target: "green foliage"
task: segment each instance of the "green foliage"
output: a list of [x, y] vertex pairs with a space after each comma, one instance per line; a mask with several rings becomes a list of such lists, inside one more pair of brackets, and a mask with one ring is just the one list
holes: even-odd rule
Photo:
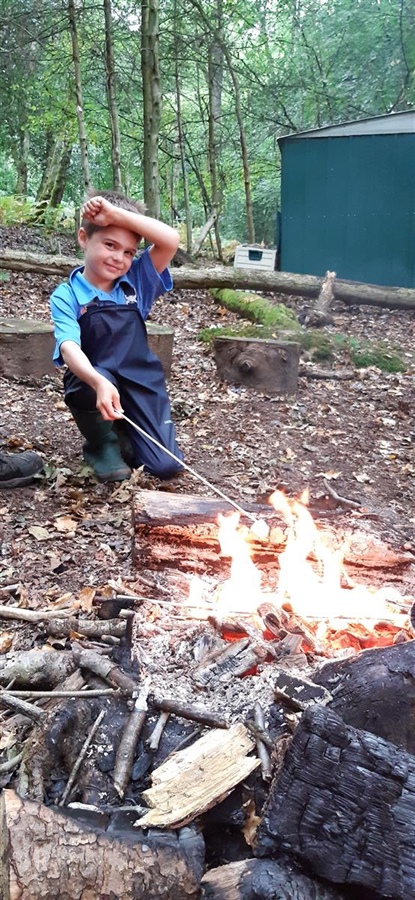
[[374, 366], [383, 371], [392, 373], [403, 372], [408, 369], [408, 362], [406, 362], [399, 356], [398, 351], [383, 344], [373, 345], [368, 342], [364, 342], [360, 347], [352, 346], [350, 349], [350, 355], [354, 365], [358, 368], [364, 368]]
[[22, 197], [14, 196], [0, 195], [0, 225], [12, 225], [24, 223], [29, 219], [32, 206], [31, 201]]

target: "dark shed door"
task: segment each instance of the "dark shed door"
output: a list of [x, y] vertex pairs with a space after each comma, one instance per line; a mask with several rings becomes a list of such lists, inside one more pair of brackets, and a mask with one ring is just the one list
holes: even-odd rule
[[415, 134], [394, 134], [339, 137], [285, 139], [281, 141], [282, 165], [282, 184], [281, 267], [283, 271], [323, 275], [327, 269], [335, 270], [339, 278], [379, 284], [415, 287]]

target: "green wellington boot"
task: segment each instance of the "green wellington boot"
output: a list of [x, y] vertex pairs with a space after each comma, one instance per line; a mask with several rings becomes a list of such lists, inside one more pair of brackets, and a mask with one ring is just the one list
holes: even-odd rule
[[83, 455], [86, 463], [92, 467], [99, 481], [106, 481], [113, 482], [127, 480], [131, 475], [131, 469], [124, 461], [121, 455], [119, 443], [112, 427], [113, 422], [104, 420], [98, 410], [92, 411], [81, 410], [70, 407], [70, 411], [81, 433], [86, 440], [83, 446]]

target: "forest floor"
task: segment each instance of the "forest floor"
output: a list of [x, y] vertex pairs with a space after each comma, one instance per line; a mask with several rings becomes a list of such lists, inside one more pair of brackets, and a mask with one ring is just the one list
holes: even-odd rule
[[[309, 488], [311, 509], [332, 515], [330, 521], [356, 523], [409, 550], [415, 549], [414, 366], [411, 362], [415, 335], [415, 312], [382, 310], [365, 306], [351, 308], [337, 302], [334, 308], [335, 323], [331, 330], [353, 336], [389, 342], [408, 357], [408, 370], [403, 374], [387, 374], [375, 368], [353, 370], [349, 380], [336, 380], [339, 375], [352, 371], [350, 361], [340, 352], [326, 380], [300, 377], [297, 395], [289, 398], [270, 395], [218, 382], [212, 355], [198, 339], [199, 330], [209, 325], [235, 323], [235, 315], [218, 306], [206, 291], [175, 291], [156, 302], [151, 320], [175, 328], [173, 371], [168, 384], [178, 439], [188, 464], [241, 505], [255, 502], [264, 503], [277, 487], [293, 497]], [[45, 461], [47, 475], [28, 487], [0, 492], [1, 538], [0, 587], [19, 582], [19, 604], [35, 608], [79, 599], [84, 588], [102, 591], [111, 581], [133, 586], [137, 580], [132, 557], [132, 504], [136, 487], [206, 495], [210, 492], [189, 474], [170, 484], [162, 484], [138, 471], [123, 485], [97, 484], [81, 458], [81, 438], [63, 402], [61, 373], [40, 379], [0, 379], [0, 449], [4, 451], [37, 450]], [[0, 283], [0, 315], [49, 321], [48, 299], [57, 282], [53, 277], [31, 274], [10, 273]], [[72, 254], [76, 248], [70, 238], [44, 238], [40, 231], [24, 228], [1, 228], [0, 241], [3, 247]], [[346, 510], [329, 496], [324, 478], [340, 496], [362, 503], [361, 510]], [[299, 312], [306, 303], [300, 298], [271, 297]]]

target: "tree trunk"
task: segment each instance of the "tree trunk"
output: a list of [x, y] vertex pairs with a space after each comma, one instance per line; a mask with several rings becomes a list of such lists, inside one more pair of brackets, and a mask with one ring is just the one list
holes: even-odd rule
[[161, 113], [161, 100], [159, 54], [159, 5], [158, 0], [142, 0], [141, 5], [142, 24], [141, 37], [141, 59], [143, 102], [144, 132], [144, 158], [143, 162], [144, 176], [144, 199], [150, 216], [156, 219], [160, 218], [160, 203], [158, 157], [159, 130]]
[[222, 54], [218, 43], [214, 43], [210, 49], [208, 74], [209, 84], [209, 131], [208, 150], [211, 185], [212, 208], [216, 213], [212, 223], [215, 229], [216, 246], [218, 259], [222, 260], [222, 252], [218, 216], [221, 200], [219, 188], [218, 169], [218, 161], [220, 157], [220, 139], [219, 135], [220, 123], [222, 75], [223, 66], [221, 58]]
[[[181, 34], [180, 36], [176, 30], [174, 39], [175, 43], [175, 72], [176, 106], [177, 129], [180, 160], [183, 188], [183, 198], [185, 210], [186, 228], [186, 247], [189, 254], [192, 252], [192, 221], [190, 207], [189, 191], [185, 150], [185, 139], [182, 120], [181, 99], [181, 89], [179, 67], [179, 60], [182, 43]], [[175, 0], [175, 21], [177, 17], [177, 0]]]
[[19, 152], [16, 160], [17, 176], [15, 191], [17, 195], [25, 197], [27, 193], [28, 163], [29, 149], [30, 142], [28, 129], [25, 127], [19, 128]]
[[115, 74], [114, 52], [113, 45], [113, 29], [111, 0], [104, 0], [105, 28], [105, 59], [107, 80], [106, 84], [111, 136], [111, 154], [113, 177], [113, 189], [117, 191], [122, 191], [120, 136], [118, 113], [116, 99]]
[[55, 180], [51, 191], [49, 204], [51, 208], [57, 208], [62, 201], [66, 185], [72, 152], [72, 144], [65, 141], [63, 143], [62, 150], [58, 164]]
[[199, 885], [203, 862], [203, 839], [187, 828], [178, 833], [143, 832], [138, 829], [129, 829], [105, 831], [105, 817], [101, 816], [101, 827], [94, 828], [39, 803], [24, 800], [12, 791], [6, 789], [2, 796], [0, 810], [0, 843], [3, 851], [0, 860], [0, 894], [3, 900], [14, 900], [18, 897], [34, 900], [56, 897], [66, 900], [78, 900], [99, 897], [105, 900], [115, 897], [119, 900], [157, 900], [161, 897], [171, 900], [194, 900], [199, 897]]
[[235, 108], [239, 131], [242, 162], [244, 178], [245, 197], [248, 241], [251, 245], [255, 243], [255, 230], [253, 217], [251, 187], [246, 136], [241, 107], [241, 99], [239, 81], [232, 63], [231, 57], [228, 49], [224, 46], [224, 51], [226, 58], [228, 69], [233, 83], [235, 98]]
[[[202, 268], [182, 267], [173, 270], [176, 289], [205, 289], [214, 288], [248, 289], [258, 291], [308, 297], [318, 296], [323, 279], [309, 275], [299, 275], [283, 272], [269, 272], [218, 266], [213, 268]], [[415, 289], [385, 286], [385, 287], [357, 282], [336, 280], [334, 290], [336, 299], [350, 305], [367, 305], [381, 308], [411, 310], [415, 309]], [[38, 272], [54, 275], [58, 278], [68, 275], [73, 268], [79, 265], [79, 260], [75, 257], [69, 257], [30, 253], [14, 250], [0, 250], [0, 269], [15, 271]]]
[[75, 0], [68, 0], [68, 8], [69, 22], [72, 45], [72, 54], [74, 69], [74, 77], [76, 108], [77, 115], [80, 150], [84, 186], [87, 191], [91, 185], [88, 156], [88, 145], [85, 125], [83, 108], [82, 87], [79, 48], [77, 29]]
[[282, 772], [273, 784], [257, 834], [256, 852], [260, 856], [277, 855], [281, 852], [290, 853], [319, 876], [335, 883], [360, 886], [377, 892], [377, 896], [406, 900], [415, 895], [415, 794], [413, 787], [415, 776], [415, 757], [366, 731], [360, 731], [348, 726], [333, 711], [321, 706], [314, 706], [304, 713], [285, 757]]

